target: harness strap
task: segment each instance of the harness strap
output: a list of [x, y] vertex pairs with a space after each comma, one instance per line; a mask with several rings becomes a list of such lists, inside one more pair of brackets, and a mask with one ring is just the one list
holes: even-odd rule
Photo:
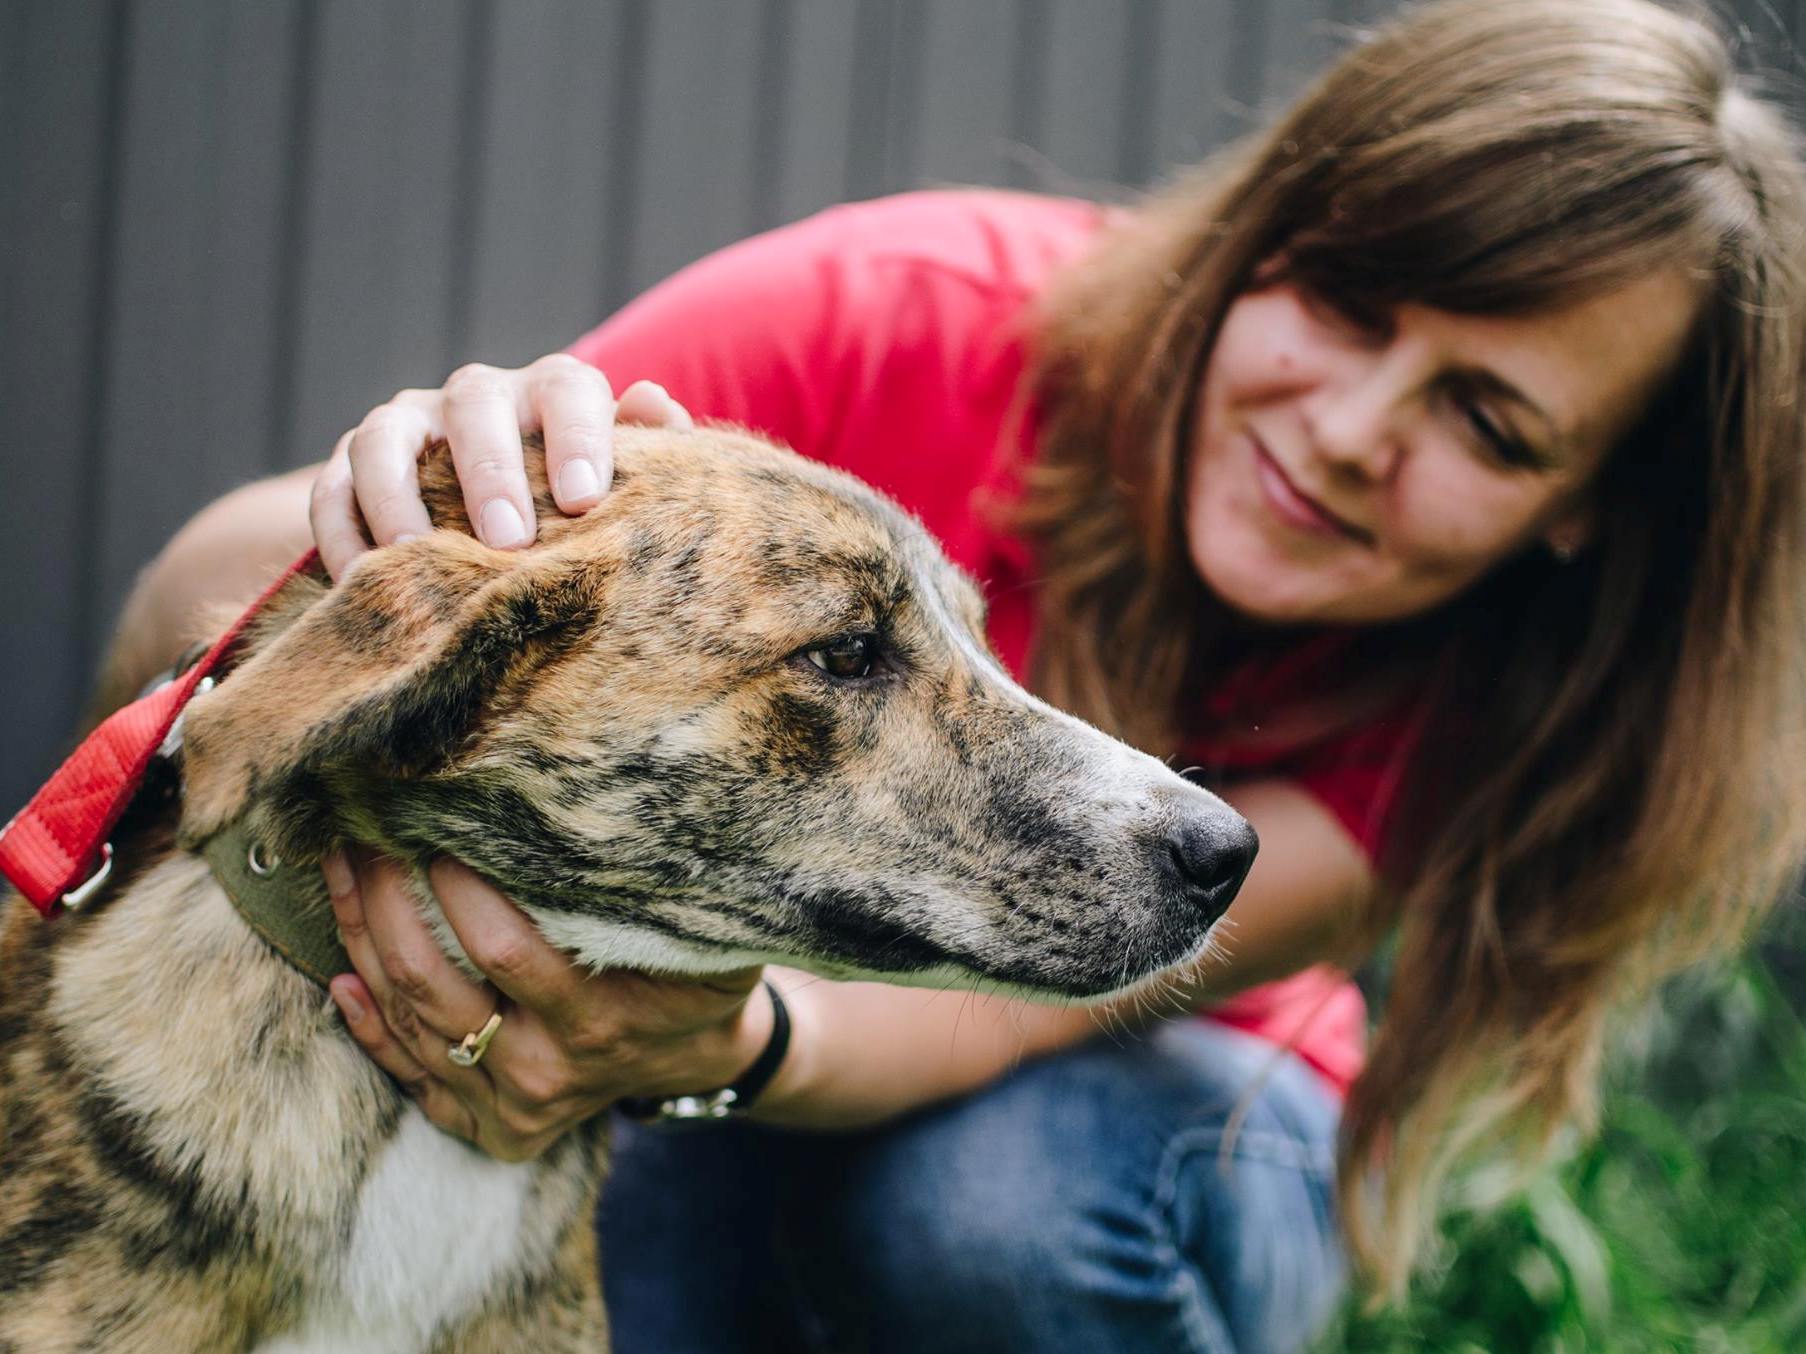
[[335, 974], [352, 972], [352, 962], [340, 942], [324, 878], [318, 868], [300, 868], [268, 856], [241, 824], [233, 823], [213, 835], [200, 850], [215, 877], [239, 914], [255, 933], [292, 966], [324, 988]]

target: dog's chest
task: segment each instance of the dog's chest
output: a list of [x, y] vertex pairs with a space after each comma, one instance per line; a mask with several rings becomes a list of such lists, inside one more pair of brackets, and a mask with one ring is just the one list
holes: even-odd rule
[[255, 1354], [394, 1354], [424, 1349], [439, 1329], [473, 1314], [493, 1288], [521, 1270], [525, 1259], [526, 1215], [533, 1182], [533, 1164], [497, 1162], [435, 1129], [417, 1109], [410, 1107], [392, 1139], [373, 1164], [360, 1191], [352, 1232], [334, 1274], [324, 1279], [310, 1299], [302, 1325], [258, 1346]]

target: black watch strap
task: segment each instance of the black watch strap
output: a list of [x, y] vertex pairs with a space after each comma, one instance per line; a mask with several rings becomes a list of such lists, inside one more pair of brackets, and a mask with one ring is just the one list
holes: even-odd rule
[[790, 1042], [791, 1022], [787, 1007], [776, 987], [768, 979], [763, 985], [770, 998], [773, 1015], [772, 1029], [764, 1049], [743, 1074], [728, 1086], [715, 1091], [661, 1098], [651, 1097], [623, 1098], [616, 1106], [630, 1118], [647, 1122], [725, 1118], [748, 1109], [772, 1082], [783, 1062]]

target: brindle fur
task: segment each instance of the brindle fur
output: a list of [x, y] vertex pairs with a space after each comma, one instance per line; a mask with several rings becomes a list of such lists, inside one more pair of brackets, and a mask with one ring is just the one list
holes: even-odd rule
[[[491, 551], [472, 540], [443, 447], [422, 466], [423, 491], [442, 532], [372, 554], [334, 589], [308, 576], [288, 584], [253, 631], [245, 661], [187, 714], [182, 789], [149, 788], [115, 836], [119, 876], [89, 909], [46, 926], [15, 897], [0, 932], [0, 1351], [598, 1350], [606, 1343], [589, 1222], [606, 1155], [600, 1120], [570, 1135], [536, 1163], [509, 1169], [433, 1138], [443, 1173], [420, 1190], [466, 1191], [482, 1172], [522, 1184], [518, 1226], [499, 1258], [422, 1327], [357, 1299], [363, 1190], [417, 1113], [348, 1040], [323, 994], [251, 935], [192, 849], [223, 825], [244, 818], [290, 869], [309, 869], [334, 842], [364, 842], [417, 865], [451, 852], [507, 887], [548, 936], [587, 962], [704, 973], [764, 960], [914, 983], [980, 982], [1051, 998], [1088, 999], [1121, 989], [1197, 952], [1235, 885], [1205, 893], [1173, 875], [1175, 832], [1245, 843], [1246, 827], [1215, 798], [1015, 688], [983, 649], [980, 598], [913, 520], [853, 481], [738, 433], [620, 430], [616, 486], [601, 509], [571, 520], [554, 511], [534, 456], [541, 539], [518, 554]], [[850, 632], [880, 636], [885, 670], [859, 683], [829, 681], [802, 651]]]

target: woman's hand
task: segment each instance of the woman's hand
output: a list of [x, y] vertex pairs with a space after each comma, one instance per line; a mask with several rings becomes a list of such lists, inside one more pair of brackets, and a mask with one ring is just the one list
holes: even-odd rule
[[419, 493], [416, 466], [422, 450], [441, 438], [448, 440], [470, 520], [486, 545], [506, 549], [529, 545], [536, 532], [535, 514], [524, 468], [522, 432], [544, 432], [547, 476], [557, 505], [569, 515], [587, 511], [606, 493], [612, 477], [612, 429], [616, 420], [688, 428], [692, 418], [660, 385], [647, 381], [634, 382], [616, 401], [606, 376], [577, 358], [562, 353], [545, 356], [518, 370], [471, 364], [458, 368], [439, 390], [406, 389], [368, 413], [357, 428], [341, 437], [312, 491], [308, 516], [325, 565], [336, 579], [370, 545], [386, 545], [432, 529]]
[[[542, 939], [528, 918], [472, 871], [448, 859], [435, 862], [428, 875], [443, 912], [467, 955], [494, 986], [472, 982], [444, 956], [407, 891], [401, 866], [381, 858], [354, 863], [341, 854], [327, 858], [326, 873], [337, 923], [358, 974], [333, 978], [331, 992], [356, 1041], [418, 1101], [432, 1122], [505, 1161], [534, 1157], [575, 1125], [623, 1096], [665, 1096], [719, 1088], [734, 1081], [756, 1060], [770, 1034], [772, 1015], [755, 967], [704, 981], [678, 981], [621, 971], [588, 975]], [[456, 1066], [447, 1051], [499, 1011], [504, 1020], [475, 1067]]]

